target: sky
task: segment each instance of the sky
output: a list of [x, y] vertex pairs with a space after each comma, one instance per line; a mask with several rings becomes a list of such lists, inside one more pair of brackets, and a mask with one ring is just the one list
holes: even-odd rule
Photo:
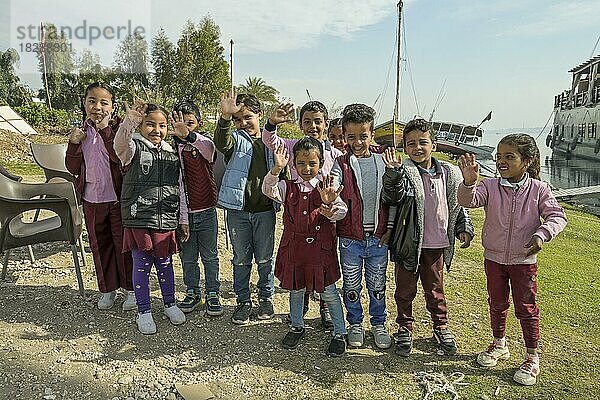
[[[300, 106], [308, 100], [307, 89], [311, 97], [333, 108], [356, 102], [375, 105], [379, 123], [391, 118], [394, 105], [396, 73], [397, 0], [256, 0], [252, 1], [208, 0], [106, 0], [94, 3], [62, 0], [0, 0], [0, 51], [12, 46], [18, 51], [21, 59], [17, 72], [23, 82], [37, 89], [42, 84], [33, 53], [27, 51], [27, 44], [37, 42], [35, 32], [26, 30], [29, 25], [36, 26], [43, 21], [75, 29], [80, 26], [79, 37], [72, 40], [74, 49], [80, 53], [85, 47], [99, 54], [104, 64], [111, 64], [118, 41], [113, 37], [118, 26], [141, 27], [149, 39], [162, 27], [173, 41], [177, 40], [187, 19], [198, 22], [207, 14], [219, 25], [228, 61], [230, 39], [234, 40], [234, 81], [237, 86], [252, 76], [260, 77], [279, 91], [282, 97]], [[405, 121], [418, 114], [428, 119], [435, 106], [434, 119], [473, 124], [477, 124], [492, 110], [493, 118], [482, 126], [486, 129], [542, 127], [551, 115], [554, 96], [570, 86], [571, 78], [568, 70], [600, 53], [600, 46], [593, 51], [600, 36], [600, 0], [405, 0], [403, 10], [404, 37], [400, 107], [400, 118]], [[108, 27], [107, 35], [92, 39], [93, 34]]]

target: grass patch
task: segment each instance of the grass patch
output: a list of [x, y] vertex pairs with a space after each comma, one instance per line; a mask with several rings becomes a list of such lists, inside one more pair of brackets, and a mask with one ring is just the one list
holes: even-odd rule
[[12, 161], [2, 162], [5, 169], [14, 174], [20, 176], [43, 176], [44, 174], [43, 170], [34, 162], [26, 162], [18, 161], [20, 162]]

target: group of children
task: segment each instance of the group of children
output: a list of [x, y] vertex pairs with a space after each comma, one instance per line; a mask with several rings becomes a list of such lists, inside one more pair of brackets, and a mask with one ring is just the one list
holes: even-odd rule
[[[533, 138], [524, 134], [507, 135], [499, 142], [496, 162], [500, 178], [479, 180], [478, 165], [473, 155], [461, 156], [458, 167], [432, 157], [436, 140], [430, 123], [422, 119], [411, 120], [404, 129], [403, 146], [407, 159], [401, 160], [394, 148], [383, 149], [374, 143], [374, 110], [363, 104], [346, 105], [341, 118], [329, 121], [326, 107], [314, 100], [301, 107], [299, 121], [304, 139], [282, 139], [277, 133], [278, 125], [293, 120], [293, 104], [278, 105], [261, 130], [262, 107], [255, 96], [231, 92], [221, 95], [221, 114], [212, 140], [198, 131], [202, 122], [198, 108], [191, 102], [181, 102], [170, 114], [159, 106], [139, 102], [127, 108], [123, 122], [115, 115], [116, 98], [110, 86], [97, 83], [87, 87], [82, 103], [85, 120], [81, 129], [74, 129], [70, 137], [65, 165], [77, 177], [76, 188], [81, 197], [101, 295], [97, 308], [112, 308], [119, 288], [125, 289], [124, 310], [137, 308], [137, 326], [144, 335], [157, 332], [150, 307], [149, 273], [155, 265], [167, 317], [174, 325], [185, 323], [185, 315], [203, 303], [198, 259], [203, 260], [205, 279], [204, 302], [208, 316], [221, 316], [216, 206], [224, 208], [233, 250], [233, 287], [238, 301], [230, 320], [237, 325], [247, 324], [252, 314], [261, 320], [273, 317], [274, 275], [289, 293], [291, 327], [281, 342], [284, 348], [295, 349], [305, 333], [304, 320], [311, 292], [318, 295], [323, 326], [334, 331], [326, 353], [331, 356], [343, 356], [347, 346], [362, 347], [365, 340], [364, 312], [361, 301], [364, 279], [367, 295], [371, 331], [376, 347], [387, 350], [394, 342], [387, 329], [386, 289], [388, 254], [394, 263], [398, 331], [395, 335], [395, 352], [402, 357], [411, 355], [414, 323], [413, 306], [419, 278], [433, 323], [433, 337], [445, 354], [456, 354], [456, 339], [448, 327], [448, 309], [443, 286], [444, 268], [450, 267], [457, 238], [466, 249], [475, 235], [467, 208], [484, 207], [487, 212], [482, 234], [493, 343], [476, 357], [479, 364], [488, 367], [510, 356], [504, 334], [511, 287], [528, 354], [513, 378], [523, 385], [535, 384], [539, 370], [539, 310], [536, 304], [536, 253], [566, 226], [566, 216], [546, 185], [539, 180], [539, 152]], [[181, 302], [176, 302], [172, 254], [179, 252], [187, 294]], [[274, 263], [273, 258], [276, 212], [283, 207], [283, 232]], [[250, 277], [253, 260], [258, 266], [258, 306], [254, 310], [250, 291]], [[213, 172], [218, 151], [223, 154], [226, 165], [219, 190]], [[343, 276], [341, 296], [335, 283]], [[174, 136], [171, 144], [165, 140], [169, 132]]]

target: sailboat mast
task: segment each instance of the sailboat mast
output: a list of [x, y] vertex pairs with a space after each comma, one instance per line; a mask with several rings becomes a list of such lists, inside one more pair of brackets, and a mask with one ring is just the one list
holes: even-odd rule
[[402, 47], [402, 13], [403, 1], [401, 0], [397, 3], [398, 11], [397, 41], [397, 55], [396, 78], [396, 86], [395, 101], [392, 125], [392, 138], [394, 147], [395, 149], [397, 145], [396, 140], [396, 124], [399, 119], [400, 103], [400, 89], [401, 81], [400, 76], [402, 57], [401, 51]]

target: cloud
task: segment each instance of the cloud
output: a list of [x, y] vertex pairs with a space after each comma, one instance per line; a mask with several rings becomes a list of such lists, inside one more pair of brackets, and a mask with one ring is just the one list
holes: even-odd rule
[[[375, 24], [396, 12], [396, 0], [313, 0], [291, 1], [257, 0], [250, 2], [236, 2], [237, 6], [231, 6], [233, 2], [225, 1], [218, 2], [205, 0], [193, 2], [188, 0], [187, 13], [178, 15], [181, 20], [165, 22], [163, 26], [171, 38], [179, 37], [180, 32], [169, 26], [181, 27], [185, 19], [192, 18], [197, 20], [208, 13], [220, 27], [223, 42], [228, 42], [231, 37], [238, 44], [237, 51], [244, 53], [282, 52], [315, 46], [324, 36], [351, 39], [352, 34]], [[175, 13], [169, 19], [177, 18]]]
[[600, 2], [588, 0], [570, 0], [547, 6], [536, 8], [536, 12], [518, 20], [516, 26], [507, 33], [514, 35], [542, 36], [544, 35], [565, 32], [571, 32], [575, 30], [598, 26], [598, 20], [597, 18], [600, 14]]

